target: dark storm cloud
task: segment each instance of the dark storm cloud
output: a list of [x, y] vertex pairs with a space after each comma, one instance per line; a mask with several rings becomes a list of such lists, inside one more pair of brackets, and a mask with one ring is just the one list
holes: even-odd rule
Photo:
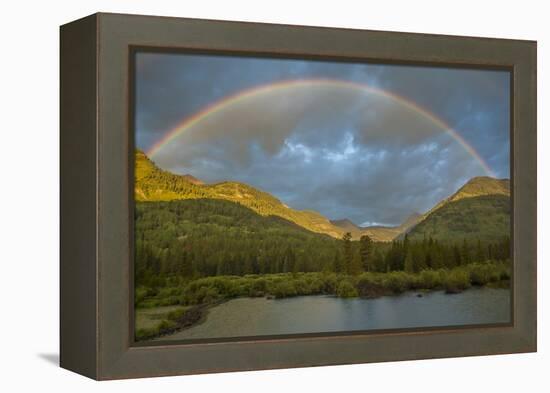
[[[161, 150], [154, 158], [161, 167], [181, 173], [190, 173], [206, 181], [239, 180], [272, 193], [293, 208], [317, 210], [331, 219], [346, 217], [357, 223], [398, 224], [414, 211], [423, 212], [451, 193], [471, 177], [485, 174], [480, 164], [438, 124], [399, 101], [364, 91], [322, 85], [303, 89], [289, 89], [256, 97], [224, 109], [206, 118]], [[146, 151], [178, 123], [216, 101], [247, 88], [284, 80], [328, 78], [368, 84], [400, 95], [434, 113], [458, 131], [480, 154], [498, 176], [509, 177], [508, 105], [509, 93], [508, 74], [503, 72], [297, 61], [285, 60], [179, 55], [139, 54], [137, 68], [137, 146]]]

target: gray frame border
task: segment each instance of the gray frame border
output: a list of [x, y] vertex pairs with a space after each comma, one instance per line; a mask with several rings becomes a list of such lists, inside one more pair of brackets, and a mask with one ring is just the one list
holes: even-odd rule
[[[97, 379], [110, 379], [374, 362], [527, 352], [536, 350], [536, 42], [526, 41], [247, 23], [100, 13], [61, 27], [62, 51], [61, 92], [62, 98], [61, 121], [61, 224], [61, 366]], [[514, 287], [513, 306], [514, 324], [509, 326], [386, 332], [369, 334], [338, 335], [155, 346], [133, 346], [129, 325], [132, 315], [130, 304], [131, 244], [130, 224], [132, 153], [130, 149], [129, 88], [128, 61], [131, 46], [160, 47], [290, 56], [351, 59], [369, 61], [508, 68], [513, 70], [512, 159]], [[77, 195], [73, 177], [66, 175], [69, 167], [88, 169], [88, 186], [83, 196]], [[94, 73], [74, 70], [74, 57], [95, 65]], [[70, 37], [78, 35], [95, 43], [80, 52], [76, 41]], [[76, 133], [84, 133], [96, 142], [79, 148]], [[90, 112], [96, 116], [76, 130], [75, 114], [90, 117]], [[79, 215], [77, 208], [92, 206], [96, 217]], [[95, 87], [82, 93], [81, 88], [91, 77]], [[72, 150], [89, 154], [82, 157], [63, 153]], [[81, 341], [76, 340], [83, 331], [89, 332]], [[81, 222], [88, 230], [66, 230], [79, 228]], [[93, 272], [93, 277], [84, 276], [84, 272]], [[69, 245], [83, 244], [78, 250]], [[78, 285], [67, 285], [77, 279]], [[81, 78], [68, 78], [75, 73]]]

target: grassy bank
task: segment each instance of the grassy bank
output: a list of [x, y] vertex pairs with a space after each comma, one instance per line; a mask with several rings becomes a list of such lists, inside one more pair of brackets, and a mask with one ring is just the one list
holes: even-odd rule
[[[204, 318], [204, 313], [207, 308], [216, 303], [191, 306], [176, 307], [172, 310], [168, 312], [162, 313], [157, 312], [158, 309], [162, 310], [170, 307], [164, 307], [143, 309], [139, 309], [136, 313], [136, 328], [135, 337], [137, 341], [149, 340], [164, 335], [173, 333], [184, 328], [189, 327], [198, 323]], [[150, 310], [151, 316], [147, 315]]]
[[[449, 293], [458, 293], [472, 286], [508, 287], [510, 277], [510, 264], [502, 262], [473, 263], [452, 269], [424, 270], [418, 273], [395, 272], [383, 273], [366, 272], [358, 275], [349, 275], [319, 272], [311, 273], [287, 273], [260, 275], [207, 277], [187, 282], [179, 282], [175, 280], [173, 284], [158, 289], [141, 287], [136, 289], [136, 299], [137, 317], [145, 315], [152, 309], [170, 310], [162, 315], [157, 311], [148, 313], [155, 316], [157, 322], [146, 325], [141, 323], [136, 324], [136, 340], [144, 340], [173, 332], [192, 325], [201, 320], [207, 307], [218, 302], [237, 297], [266, 297], [280, 298], [309, 295], [333, 295], [341, 297], [360, 297], [371, 298], [387, 295], [393, 295], [412, 290], [430, 291], [435, 290], [443, 290]], [[168, 306], [176, 307], [171, 310]]]

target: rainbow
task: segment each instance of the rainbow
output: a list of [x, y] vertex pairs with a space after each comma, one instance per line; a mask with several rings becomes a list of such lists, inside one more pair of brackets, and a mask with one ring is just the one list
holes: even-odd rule
[[304, 88], [314, 86], [332, 86], [340, 88], [346, 88], [364, 91], [392, 99], [409, 109], [418, 113], [424, 116], [436, 125], [442, 128], [470, 154], [479, 164], [483, 168], [487, 175], [494, 176], [492, 171], [489, 166], [472, 146], [456, 131], [447, 123], [435, 114], [419, 106], [414, 102], [408, 99], [390, 92], [365, 84], [343, 80], [318, 78], [315, 79], [284, 80], [274, 83], [256, 86], [248, 89], [243, 90], [214, 102], [191, 116], [186, 118], [167, 133], [147, 151], [148, 156], [152, 158], [164, 147], [183, 133], [196, 125], [206, 118], [220, 112], [229, 107], [260, 95], [266, 94], [293, 88]]

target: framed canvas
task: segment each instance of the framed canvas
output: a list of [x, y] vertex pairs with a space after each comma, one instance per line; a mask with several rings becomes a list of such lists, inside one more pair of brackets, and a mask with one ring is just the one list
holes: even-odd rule
[[61, 27], [61, 335], [60, 366], [97, 380], [527, 352], [536, 351], [536, 42], [526, 41], [98, 13]]

